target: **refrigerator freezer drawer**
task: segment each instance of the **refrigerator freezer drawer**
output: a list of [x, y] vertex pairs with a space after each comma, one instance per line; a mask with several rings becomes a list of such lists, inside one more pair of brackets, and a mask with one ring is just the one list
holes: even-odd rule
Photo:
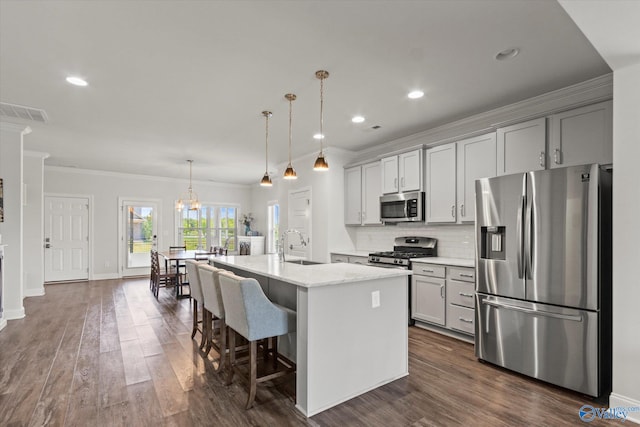
[[480, 294], [476, 294], [476, 356], [486, 361], [544, 381], [596, 397], [600, 394], [600, 382], [598, 342], [599, 312], [563, 308]]

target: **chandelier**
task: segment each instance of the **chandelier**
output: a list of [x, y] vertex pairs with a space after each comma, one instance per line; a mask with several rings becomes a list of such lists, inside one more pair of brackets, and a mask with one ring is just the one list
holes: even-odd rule
[[201, 204], [198, 199], [197, 193], [194, 192], [192, 188], [192, 166], [193, 160], [186, 160], [189, 164], [189, 186], [186, 194], [179, 198], [176, 204], [176, 210], [181, 211], [186, 208], [188, 210], [197, 210], [201, 208]]

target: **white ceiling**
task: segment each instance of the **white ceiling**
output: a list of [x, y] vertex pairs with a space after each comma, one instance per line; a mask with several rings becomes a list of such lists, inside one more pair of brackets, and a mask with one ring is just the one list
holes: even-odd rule
[[[287, 161], [288, 104], [283, 95], [291, 91], [299, 97], [293, 104], [293, 158], [319, 150], [311, 136], [319, 130], [319, 84], [314, 71], [324, 68], [331, 73], [325, 84], [325, 140], [328, 145], [356, 151], [608, 73], [608, 67], [556, 0], [336, 1], [1, 1], [0, 6], [0, 101], [44, 109], [50, 118], [47, 124], [28, 122], [33, 131], [25, 139], [25, 149], [51, 153], [45, 164], [183, 178], [189, 173], [185, 159], [194, 159], [194, 180], [256, 184], [264, 173], [264, 109], [271, 110], [269, 170]], [[495, 61], [494, 54], [508, 47], [519, 47], [522, 53], [510, 61]], [[72, 74], [87, 78], [89, 86], [81, 89], [65, 83], [65, 76]], [[409, 101], [407, 91], [421, 87], [426, 97]], [[349, 120], [356, 113], [368, 119], [358, 126]], [[312, 168], [308, 159], [293, 166]]]

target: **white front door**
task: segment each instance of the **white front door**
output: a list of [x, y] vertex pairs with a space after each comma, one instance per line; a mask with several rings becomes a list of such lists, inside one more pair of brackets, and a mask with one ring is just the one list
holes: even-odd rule
[[45, 282], [81, 280], [88, 280], [89, 276], [88, 265], [89, 230], [88, 222], [89, 214], [89, 198], [61, 197], [45, 196]]
[[311, 190], [309, 189], [291, 191], [289, 195], [288, 222], [288, 229], [293, 229], [301, 232], [307, 244], [302, 246], [300, 236], [293, 233], [289, 233], [285, 236], [286, 246], [289, 254], [302, 257], [309, 259], [311, 258]]
[[123, 276], [130, 276], [147, 275], [150, 271], [150, 251], [155, 241], [154, 236], [157, 236], [158, 212], [158, 203], [154, 201], [145, 201], [120, 199], [121, 225], [121, 243], [120, 248], [121, 270]]

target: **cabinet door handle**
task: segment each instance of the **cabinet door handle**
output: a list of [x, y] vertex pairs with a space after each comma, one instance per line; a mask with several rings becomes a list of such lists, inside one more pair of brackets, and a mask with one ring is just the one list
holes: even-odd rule
[[554, 151], [554, 163], [557, 164], [561, 164], [562, 162], [561, 156], [561, 152], [559, 148], [556, 148]]
[[459, 292], [459, 295], [464, 297], [473, 298], [473, 294], [463, 293], [464, 292]]
[[539, 158], [539, 163], [542, 168], [546, 167], [545, 166], [545, 152], [541, 150]]
[[464, 204], [461, 204], [460, 209], [460, 214], [462, 218], [464, 215]]
[[362, 211], [361, 220], [363, 223], [366, 218], [366, 211]]
[[394, 189], [396, 189], [397, 191], [398, 187], [398, 179], [396, 178], [394, 178]]
[[405, 186], [405, 179], [406, 178], [402, 177], [401, 176], [400, 183], [401, 188], [404, 188]]
[[451, 215], [454, 219], [455, 217], [455, 205], [452, 205], [451, 210]]
[[473, 321], [471, 320], [460, 317], [459, 316], [459, 320], [466, 323], [473, 323]]
[[444, 285], [441, 285], [440, 288], [440, 294], [441, 298], [445, 299], [444, 298]]

